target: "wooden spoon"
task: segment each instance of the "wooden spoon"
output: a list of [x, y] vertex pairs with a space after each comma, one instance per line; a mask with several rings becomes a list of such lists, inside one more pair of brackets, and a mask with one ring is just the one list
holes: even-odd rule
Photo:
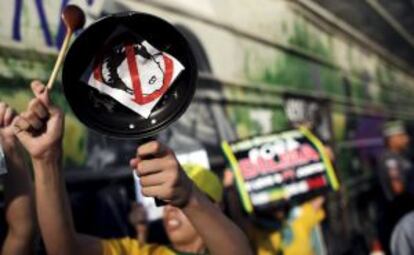
[[53, 87], [54, 81], [55, 81], [59, 70], [63, 62], [66, 53], [68, 49], [70, 40], [74, 32], [79, 29], [83, 28], [85, 21], [85, 17], [84, 13], [78, 6], [74, 5], [67, 5], [64, 9], [61, 17], [65, 25], [66, 29], [66, 34], [61, 48], [57, 59], [52, 73], [50, 77], [47, 86], [48, 91]]

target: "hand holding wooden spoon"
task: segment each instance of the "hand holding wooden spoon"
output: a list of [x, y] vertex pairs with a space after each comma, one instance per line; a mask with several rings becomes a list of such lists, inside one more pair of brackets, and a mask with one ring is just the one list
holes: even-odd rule
[[52, 73], [50, 77], [47, 85], [47, 89], [50, 90], [53, 86], [53, 84], [56, 79], [59, 69], [63, 62], [64, 57], [68, 49], [70, 40], [74, 32], [79, 29], [83, 28], [85, 21], [85, 17], [84, 13], [78, 6], [74, 5], [69, 5], [64, 8], [62, 15], [62, 19], [65, 25], [66, 29], [66, 34], [56, 62]]

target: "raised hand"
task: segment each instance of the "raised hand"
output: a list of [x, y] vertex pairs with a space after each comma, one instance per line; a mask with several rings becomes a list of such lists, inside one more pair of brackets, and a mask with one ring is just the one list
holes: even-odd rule
[[0, 144], [7, 150], [8, 148], [12, 148], [15, 146], [16, 142], [16, 138], [13, 131], [12, 123], [16, 115], [15, 111], [9, 106], [5, 103], [4, 102], [0, 102]]
[[140, 146], [137, 150], [136, 158], [132, 159], [130, 162], [131, 167], [134, 169], [140, 178], [140, 183], [142, 187], [142, 192], [144, 196], [157, 198], [177, 207], [183, 208], [188, 204], [193, 188], [193, 184], [182, 169], [176, 158], [174, 153], [171, 149], [156, 141], [152, 141]]
[[51, 103], [49, 96], [49, 92], [43, 84], [35, 80], [31, 85], [35, 98], [31, 100], [26, 111], [20, 114], [14, 121], [14, 130], [16, 135], [33, 159], [56, 159], [60, 158], [62, 150], [62, 140], [64, 125], [64, 115], [62, 111]]
[[23, 151], [14, 133], [13, 125], [12, 124], [16, 117], [16, 112], [4, 102], [0, 102], [0, 144], [4, 151], [8, 173], [3, 177], [5, 185], [4, 189], [5, 199], [5, 217], [8, 227], [8, 231], [0, 254], [32, 254], [32, 242], [34, 234], [35, 222], [33, 215], [32, 187], [28, 168], [24, 161]]

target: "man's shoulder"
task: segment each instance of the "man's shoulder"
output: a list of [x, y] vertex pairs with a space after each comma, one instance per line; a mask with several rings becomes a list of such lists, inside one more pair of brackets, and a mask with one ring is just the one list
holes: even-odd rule
[[413, 254], [414, 250], [414, 245], [413, 247], [414, 239], [414, 212], [411, 212], [403, 217], [398, 223], [394, 229], [392, 234], [391, 241], [391, 247], [392, 253], [396, 255], [409, 254]]
[[398, 223], [396, 227], [397, 230], [397, 228], [401, 230], [405, 233], [410, 236], [414, 239], [414, 212], [410, 212], [404, 216], [403, 217]]

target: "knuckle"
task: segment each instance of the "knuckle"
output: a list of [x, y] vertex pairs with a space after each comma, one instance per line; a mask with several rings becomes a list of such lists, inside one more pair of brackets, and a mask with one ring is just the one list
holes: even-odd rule
[[20, 116], [22, 119], [26, 119], [29, 115], [29, 112], [27, 111], [25, 111], [21, 113]]
[[166, 160], [168, 160], [168, 163], [167, 164], [169, 168], [174, 168], [172, 169], [178, 168], [179, 165], [176, 159], [172, 157], [170, 157]]
[[174, 185], [178, 183], [180, 178], [179, 179], [179, 175], [177, 173], [173, 173], [170, 178], [170, 180], [172, 183], [172, 185]]
[[140, 145], [137, 149], [137, 154], [140, 155], [145, 153], [145, 145]]
[[145, 179], [143, 178], [140, 179], [140, 184], [142, 187], [146, 187], [147, 185], [147, 183]]
[[63, 110], [59, 108], [55, 107], [53, 109], [55, 113], [55, 115], [59, 117], [59, 118], [63, 118], [64, 114]]
[[140, 162], [140, 164], [138, 164], [136, 168], [139, 175], [142, 175], [145, 169], [144, 166], [144, 162]]
[[156, 141], [155, 140], [152, 144], [152, 151], [159, 151], [161, 147], [161, 146], [160, 142]]
[[146, 197], [150, 196], [150, 194], [148, 190], [148, 189], [143, 188], [142, 191], [142, 195]]
[[149, 173], [149, 171], [151, 167], [151, 162], [147, 161], [142, 161], [142, 163], [141, 161], [139, 165], [138, 163], [138, 167], [140, 167], [139, 170], [142, 173], [140, 174], [145, 174]]
[[32, 108], [35, 107], [38, 103], [38, 99], [36, 98], [34, 98], [30, 100], [28, 106], [30, 107], [28, 108]]
[[27, 118], [32, 121], [38, 121], [38, 119], [36, 115], [33, 111], [30, 111], [28, 114]]

